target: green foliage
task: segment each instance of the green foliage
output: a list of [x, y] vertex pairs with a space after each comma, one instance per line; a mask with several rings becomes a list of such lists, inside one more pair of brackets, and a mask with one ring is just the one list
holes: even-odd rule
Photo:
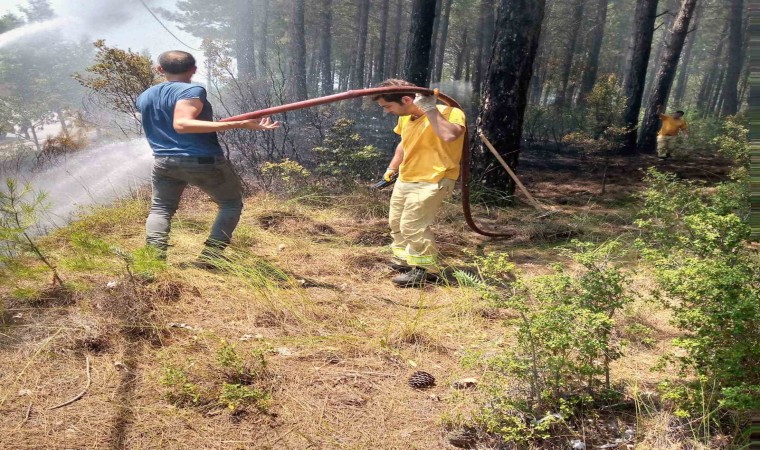
[[721, 154], [737, 162], [739, 166], [744, 167], [748, 165], [750, 157], [749, 130], [741, 117], [734, 116], [728, 118], [723, 122], [722, 133], [718, 136], [712, 139], [711, 143], [716, 147]]
[[195, 384], [190, 382], [187, 374], [183, 369], [173, 366], [164, 367], [160, 383], [165, 387], [164, 396], [171, 404], [178, 406], [186, 406], [196, 404], [201, 400], [200, 388]]
[[269, 405], [270, 395], [261, 390], [254, 387], [237, 384], [224, 383], [222, 386], [222, 391], [219, 397], [219, 402], [225, 405], [231, 410], [236, 410], [247, 405], [253, 405], [257, 408], [265, 411]]
[[656, 293], [673, 312], [673, 323], [684, 332], [673, 343], [682, 350], [669, 358], [677, 362], [682, 376], [696, 375], [699, 382], [690, 383], [686, 393], [674, 397], [702, 399], [699, 383], [714, 387], [716, 394], [704, 405], [690, 401], [683, 405], [684, 411], [697, 414], [721, 404], [740, 410], [756, 408], [756, 402], [745, 402], [748, 392], [756, 391], [760, 385], [760, 378], [755, 366], [760, 357], [760, 332], [757, 326], [760, 315], [760, 258], [746, 243], [751, 229], [742, 217], [748, 208], [745, 190], [734, 181], [721, 184], [715, 189], [708, 190], [692, 182], [677, 180], [674, 176], [650, 170], [646, 178], [649, 187], [643, 194], [644, 204], [638, 224], [645, 235], [638, 243], [645, 258], [653, 265], [659, 289]]
[[291, 195], [296, 193], [306, 185], [307, 178], [311, 176], [311, 172], [295, 161], [285, 158], [282, 162], [276, 163], [270, 162], [266, 162], [261, 165], [260, 172], [266, 186], [268, 190], [275, 189], [280, 189]]
[[38, 224], [47, 206], [46, 194], [42, 192], [35, 192], [30, 185], [20, 186], [14, 178], [6, 178], [4, 189], [0, 189], [0, 247], [0, 273], [18, 266], [18, 261], [14, 261], [20, 256], [31, 255], [45, 265], [53, 274], [53, 283], [59, 285], [63, 284], [54, 261], [38, 244], [32, 229]]
[[487, 430], [500, 436], [503, 440], [521, 442], [545, 437], [561, 418], [554, 416], [538, 419], [554, 411], [566, 418], [572, 416], [576, 403], [589, 401], [596, 395], [604, 377], [604, 387], [610, 388], [609, 363], [621, 356], [620, 343], [615, 341], [612, 331], [616, 312], [632, 300], [626, 291], [629, 281], [621, 271], [619, 243], [613, 241], [598, 245], [574, 241], [574, 250], [565, 252], [584, 269], [574, 275], [559, 265], [555, 266], [555, 273], [529, 279], [519, 278], [510, 285], [507, 276], [513, 268], [503, 255], [480, 259], [479, 269], [488, 286], [482, 290], [487, 298], [498, 305], [513, 309], [520, 317], [509, 322], [515, 329], [518, 343], [490, 362], [490, 368], [502, 379], [527, 388], [527, 395], [506, 395], [497, 388], [490, 396], [478, 419]]
[[349, 184], [356, 181], [366, 181], [372, 179], [378, 175], [381, 153], [376, 147], [369, 145], [363, 145], [363, 138], [353, 130], [354, 122], [348, 119], [338, 119], [328, 132], [321, 147], [317, 147], [313, 149], [318, 159], [317, 172], [320, 176], [334, 179], [343, 184]]
[[95, 57], [95, 64], [86, 69], [87, 74], [76, 73], [73, 78], [90, 91], [106, 106], [116, 111], [134, 117], [137, 112], [135, 102], [139, 94], [161, 80], [154, 68], [150, 57], [127, 50], [123, 50], [106, 46], [105, 41], [101, 39], [94, 42], [94, 46], [97, 50]]
[[203, 358], [204, 363], [189, 362], [182, 368], [174, 364], [165, 364], [160, 382], [165, 388], [164, 395], [169, 402], [179, 407], [214, 405], [220, 405], [237, 412], [251, 406], [261, 411], [266, 411], [272, 398], [265, 388], [260, 385], [267, 376], [266, 363], [263, 352], [257, 350], [252, 352], [247, 356], [241, 355], [235, 346], [223, 340], [221, 346], [216, 350], [214, 358]]

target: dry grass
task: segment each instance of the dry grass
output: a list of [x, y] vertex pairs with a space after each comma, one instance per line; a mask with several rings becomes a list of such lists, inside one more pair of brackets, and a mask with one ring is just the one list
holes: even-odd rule
[[[232, 250], [232, 265], [219, 272], [202, 271], [188, 265], [199, 252], [213, 214], [213, 205], [195, 190], [185, 197], [174, 225], [168, 267], [133, 285], [117, 258], [102, 255], [95, 270], [62, 269], [62, 277], [75, 288], [65, 301], [33, 301], [17, 298], [9, 288], [0, 291], [6, 306], [0, 339], [0, 448], [107, 448], [154, 449], [215, 448], [431, 449], [449, 448], [444, 426], [470, 414], [478, 392], [453, 390], [451, 382], [463, 377], [484, 377], [482, 364], [461, 365], [462, 359], [482, 359], [509, 346], [513, 338], [503, 323], [510, 313], [488, 305], [469, 288], [442, 285], [403, 291], [390, 284], [391, 272], [385, 265], [387, 237], [384, 215], [387, 193], [358, 194], [343, 198], [284, 202], [266, 194], [248, 199]], [[607, 202], [589, 202], [585, 195], [594, 188], [579, 182], [571, 187], [583, 201], [567, 201], [561, 214], [537, 221], [532, 209], [480, 211], [479, 220], [485, 227], [518, 229], [512, 241], [488, 240], [465, 229], [456, 203], [445, 204], [437, 229], [440, 246], [454, 267], [468, 266], [472, 255], [506, 250], [527, 276], [548, 272], [549, 263], [563, 260], [555, 248], [575, 236], [600, 239], [626, 232], [628, 212]], [[202, 408], [174, 406], [165, 399], [162, 378], [167, 365], [192, 366], [213, 360], [215, 344], [223, 340], [235, 344], [239, 352], [262, 351], [266, 357], [272, 401], [268, 413], [250, 409], [233, 413], [215, 404]], [[145, 198], [138, 198], [97, 212], [46, 240], [56, 258], [76, 258], [78, 251], [66, 237], [74, 230], [84, 230], [125, 250], [142, 246]], [[614, 368], [613, 378], [650, 388], [661, 375], [649, 371], [673, 335], [666, 316], [643, 301], [626, 310], [625, 323], [651, 327], [654, 345], [631, 345]], [[436, 375], [438, 385], [427, 391], [414, 391], [405, 384], [409, 375], [420, 368]], [[58, 410], [45, 410], [79, 392], [85, 381], [84, 355], [91, 356], [92, 386], [82, 399]], [[41, 275], [16, 281], [43, 294]], [[212, 371], [202, 371], [203, 384], [220, 383]], [[641, 448], [671, 448], [645, 437]], [[631, 189], [611, 184], [619, 202]], [[660, 419], [652, 416], [644, 426], [655, 429]]]

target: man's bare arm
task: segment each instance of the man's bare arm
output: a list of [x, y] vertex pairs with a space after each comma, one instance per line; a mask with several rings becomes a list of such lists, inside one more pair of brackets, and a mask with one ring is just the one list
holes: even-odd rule
[[464, 132], [464, 127], [460, 125], [449, 122], [440, 112], [437, 108], [435, 108], [425, 113], [433, 130], [438, 137], [445, 142], [452, 142], [459, 138]]
[[175, 106], [173, 117], [173, 127], [176, 132], [181, 134], [192, 133], [209, 133], [234, 129], [265, 130], [277, 129], [280, 125], [279, 122], [272, 122], [269, 117], [258, 120], [254, 119], [229, 122], [218, 122], [199, 120], [197, 118], [200, 114], [203, 108], [203, 102], [199, 99], [184, 99], [177, 102]]

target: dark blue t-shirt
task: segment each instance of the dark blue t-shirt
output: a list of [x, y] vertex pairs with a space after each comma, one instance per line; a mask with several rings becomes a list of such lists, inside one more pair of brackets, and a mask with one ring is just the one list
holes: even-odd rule
[[197, 120], [213, 121], [212, 105], [207, 101], [205, 88], [199, 85], [181, 82], [165, 82], [151, 87], [137, 97], [136, 106], [142, 117], [142, 123], [146, 136], [155, 156], [211, 156], [224, 155], [215, 132], [179, 134], [173, 129], [173, 115], [175, 106], [178, 101], [184, 99], [200, 99], [203, 103], [203, 108]]

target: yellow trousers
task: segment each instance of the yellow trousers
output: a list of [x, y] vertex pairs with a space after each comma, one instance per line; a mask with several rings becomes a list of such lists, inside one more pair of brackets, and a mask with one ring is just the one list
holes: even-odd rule
[[659, 157], [674, 156], [680, 156], [681, 150], [682, 145], [680, 141], [679, 136], [669, 136], [657, 135], [657, 153]]
[[437, 212], [444, 200], [451, 195], [456, 181], [452, 179], [445, 178], [437, 183], [415, 182], [405, 182], [399, 181], [395, 183], [390, 203], [389, 222], [393, 242], [391, 246], [394, 258], [398, 262], [420, 267], [433, 272], [437, 271], [437, 260], [438, 250], [434, 241], [434, 236], [430, 228]]

